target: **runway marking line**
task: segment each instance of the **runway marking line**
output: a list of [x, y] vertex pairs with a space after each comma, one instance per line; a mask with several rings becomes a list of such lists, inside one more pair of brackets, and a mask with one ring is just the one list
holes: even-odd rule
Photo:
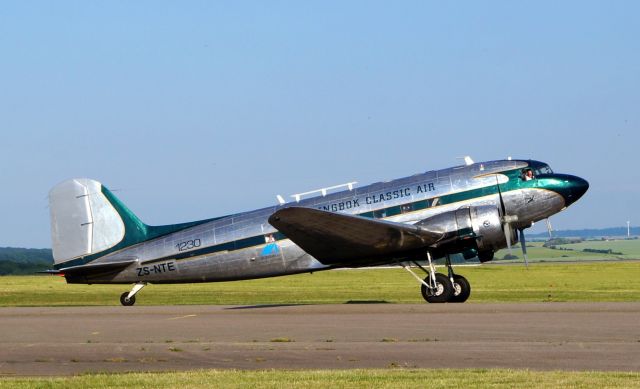
[[191, 314], [189, 315], [180, 316], [176, 317], [169, 318], [166, 320], [173, 320], [187, 318], [191, 317], [195, 317], [198, 315], [194, 314]]

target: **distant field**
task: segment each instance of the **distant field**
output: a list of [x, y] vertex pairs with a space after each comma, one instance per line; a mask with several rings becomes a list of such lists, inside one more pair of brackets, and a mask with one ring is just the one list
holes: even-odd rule
[[[423, 303], [417, 282], [401, 268], [381, 269], [337, 270], [257, 280], [217, 283], [165, 285], [149, 285], [137, 295], [139, 305], [208, 304], [241, 305], [268, 304], [314, 304], [360, 302]], [[469, 279], [472, 286], [471, 303], [494, 302], [597, 301], [640, 301], [640, 261], [593, 263], [536, 263], [531, 265], [528, 270], [521, 265], [498, 265], [462, 266], [456, 267], [456, 271]], [[0, 306], [40, 306], [119, 305], [119, 295], [129, 289], [129, 285], [67, 285], [62, 277], [48, 276], [6, 276], [0, 278]]]
[[[604, 241], [600, 240], [586, 241], [581, 243], [556, 246], [564, 250], [543, 247], [544, 242], [527, 242], [527, 250], [528, 258], [533, 261], [580, 261], [634, 259], [640, 259], [640, 239], [633, 240], [620, 240]], [[610, 250], [613, 252], [623, 254], [612, 254], [584, 252], [583, 249]], [[512, 249], [513, 253], [522, 261], [522, 254], [520, 244], [516, 244]], [[509, 252], [505, 249], [497, 251], [494, 259], [502, 259]]]
[[486, 369], [356, 369], [354, 370], [327, 370], [305, 371], [269, 370], [257, 371], [213, 370], [187, 372], [167, 373], [91, 374], [72, 377], [46, 378], [8, 378], [0, 379], [0, 387], [23, 388], [43, 387], [52, 388], [117, 388], [124, 387], [173, 388], [178, 386], [188, 388], [241, 388], [245, 387], [260, 388], [373, 388], [422, 388], [426, 386], [438, 388], [511, 388], [515, 387], [538, 388], [566, 387], [575, 388], [624, 388], [637, 387], [640, 377], [640, 372], [545, 372], [522, 370]]

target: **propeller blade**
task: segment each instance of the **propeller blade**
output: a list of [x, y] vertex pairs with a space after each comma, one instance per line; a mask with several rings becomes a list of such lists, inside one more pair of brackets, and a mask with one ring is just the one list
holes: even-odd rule
[[506, 215], [506, 208], [501, 191], [498, 176], [496, 173], [496, 185], [499, 197], [501, 214], [501, 220], [504, 234], [506, 239], [509, 255], [513, 255], [511, 246], [512, 240], [512, 228], [510, 223], [518, 220], [517, 215]]
[[496, 173], [496, 185], [498, 192], [500, 203], [500, 208], [502, 212], [502, 217], [506, 216], [506, 210], [502, 195], [499, 182], [498, 176]]
[[509, 255], [512, 255], [511, 236], [511, 227], [509, 223], [503, 223], [503, 228], [507, 244], [508, 252], [509, 250]]
[[525, 263], [525, 265], [528, 269], [528, 261], [526, 249], [526, 242], [525, 238], [524, 229], [521, 229], [519, 230], [520, 234], [520, 241], [524, 259]]

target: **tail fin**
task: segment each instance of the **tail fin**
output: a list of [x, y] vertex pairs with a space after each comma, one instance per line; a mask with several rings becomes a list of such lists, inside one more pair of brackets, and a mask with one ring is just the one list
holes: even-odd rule
[[94, 180], [84, 178], [67, 180], [55, 186], [49, 193], [49, 198], [54, 266], [64, 263], [69, 266], [71, 260], [80, 259], [71, 263], [75, 265], [85, 263], [93, 259], [95, 254], [105, 254], [152, 239], [198, 225], [218, 219], [218, 218], [161, 226], [150, 226], [145, 224], [110, 191], [99, 182]]
[[110, 192], [97, 181], [89, 179], [72, 179], [63, 182], [54, 187], [49, 194], [49, 198], [54, 265], [74, 259], [103, 252], [115, 247], [120, 243], [137, 243], [146, 239], [148, 227], [143, 223]]

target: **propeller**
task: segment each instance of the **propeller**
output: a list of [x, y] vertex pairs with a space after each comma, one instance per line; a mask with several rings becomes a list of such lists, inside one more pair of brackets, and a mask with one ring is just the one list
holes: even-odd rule
[[[507, 215], [505, 205], [501, 191], [497, 173], [496, 175], [496, 184], [499, 196], [503, 230], [506, 239], [507, 245], [508, 250], [510, 255], [512, 255], [511, 238], [512, 229], [510, 223], [519, 221], [517, 215]], [[522, 251], [526, 268], [528, 269], [528, 259], [526, 249], [526, 243], [524, 231], [524, 228], [518, 228], [519, 236], [519, 240], [521, 244]], [[547, 222], [550, 232], [550, 223], [547, 218]]]
[[500, 206], [503, 231], [506, 239], [508, 251], [511, 256], [512, 252], [511, 239], [512, 241], [511, 232], [512, 234], [511, 222], [517, 221], [517, 215], [507, 215], [505, 205], [501, 191], [497, 173], [496, 176], [496, 185], [498, 192], [500, 202]]
[[520, 238], [519, 238], [521, 246], [525, 264], [525, 266], [528, 270], [528, 261], [526, 249], [526, 242], [525, 237], [524, 228], [520, 229], [519, 228]]
[[503, 223], [503, 230], [506, 238], [507, 246], [508, 250], [510, 255], [512, 255], [511, 236], [511, 229], [509, 223]]

